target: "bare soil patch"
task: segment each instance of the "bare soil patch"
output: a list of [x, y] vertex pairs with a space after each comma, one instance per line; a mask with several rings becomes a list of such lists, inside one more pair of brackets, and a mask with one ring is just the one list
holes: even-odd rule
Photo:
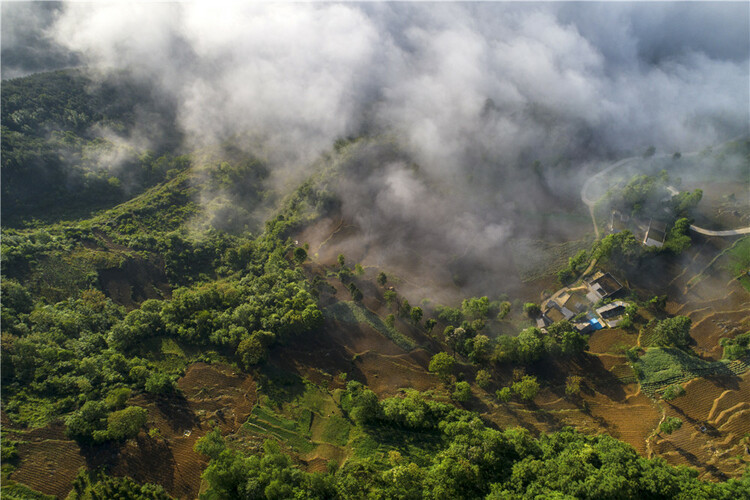
[[184, 377], [177, 381], [183, 395], [158, 400], [140, 394], [128, 403], [146, 408], [149, 412], [147, 428], [159, 430], [157, 436], [151, 436], [142, 431], [137, 437], [122, 444], [110, 443], [94, 447], [82, 447], [64, 435], [64, 425], [60, 421], [24, 434], [22, 439], [27, 442], [19, 445], [20, 467], [12, 473], [12, 478], [41, 492], [63, 498], [67, 495], [79, 468], [83, 466], [90, 468], [106, 467], [115, 476], [128, 476], [139, 482], [159, 483], [175, 498], [197, 498], [200, 486], [200, 476], [207, 463], [205, 459], [193, 450], [196, 441], [217, 424], [223, 433], [236, 431], [250, 413], [256, 400], [255, 382], [249, 375], [238, 373], [228, 366], [198, 363], [189, 367]]
[[623, 351], [637, 344], [637, 333], [632, 333], [619, 329], [604, 329], [593, 332], [589, 338], [589, 351], [593, 353], [606, 354], [622, 354]]

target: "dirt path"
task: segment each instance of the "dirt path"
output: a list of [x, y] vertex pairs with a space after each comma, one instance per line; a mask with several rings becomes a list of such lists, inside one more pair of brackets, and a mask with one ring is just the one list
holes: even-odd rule
[[[601, 181], [606, 174], [617, 168], [621, 168], [629, 163], [643, 159], [641, 157], [636, 156], [624, 159], [613, 163], [599, 172], [589, 177], [582, 187], [580, 195], [583, 203], [587, 205], [591, 216], [597, 241], [600, 237], [600, 234], [594, 213], [595, 202], [604, 194], [600, 191], [597, 196], [592, 192], [592, 188], [596, 183]], [[728, 237], [746, 234], [750, 234], [750, 226], [728, 230], [723, 230], [715, 231], [692, 225], [689, 228], [694, 232], [708, 236], [724, 237]], [[672, 196], [678, 194], [678, 190], [672, 186], [666, 186]], [[695, 156], [701, 152], [696, 151], [684, 154], [683, 157]], [[665, 157], [669, 155], [659, 155]]]
[[616, 162], [610, 165], [601, 171], [589, 177], [582, 187], [580, 195], [583, 202], [588, 207], [592, 220], [597, 241], [600, 237], [600, 234], [594, 213], [595, 202], [600, 198], [602, 194], [595, 196], [591, 191], [592, 186], [601, 180], [604, 175], [617, 168], [620, 168], [629, 163], [638, 159], [638, 157], [631, 157]]
[[[729, 230], [711, 230], [690, 224], [690, 230], [703, 235], [710, 236], [722, 237], [735, 236], [745, 234], [750, 234], [750, 226]], [[679, 193], [679, 192], [674, 186], [667, 186], [667, 189], [673, 197]]]

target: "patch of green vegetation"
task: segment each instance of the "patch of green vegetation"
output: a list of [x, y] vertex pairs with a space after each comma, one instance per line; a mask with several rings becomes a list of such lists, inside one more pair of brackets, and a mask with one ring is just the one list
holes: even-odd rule
[[300, 429], [300, 423], [295, 420], [289, 419], [277, 414], [271, 410], [260, 406], [255, 406], [245, 425], [250, 430], [259, 430], [263, 433], [274, 437], [288, 445], [300, 453], [308, 453], [314, 450], [315, 446], [310, 440], [309, 429]]
[[388, 338], [398, 346], [407, 351], [414, 349], [415, 345], [414, 341], [408, 338], [399, 332], [393, 327], [388, 326], [382, 319], [363, 306], [355, 302], [349, 301], [341, 301], [324, 309], [324, 314], [333, 319], [343, 322], [353, 324], [366, 324]]
[[[633, 448], [605, 434], [588, 436], [567, 428], [535, 438], [528, 431], [519, 428], [500, 431], [487, 426], [475, 414], [429, 399], [426, 394], [408, 390], [404, 395], [373, 403], [366, 387], [349, 383], [343, 400], [348, 400], [354, 413], [361, 403], [373, 411], [352, 430], [351, 444], [355, 455], [340, 468], [323, 474], [308, 474], [298, 470], [275, 442], [267, 442], [262, 453], [248, 456], [228, 444], [216, 429], [196, 443], [196, 450], [209, 458], [210, 462], [203, 477], [207, 482], [207, 498], [229, 498], [246, 491], [281, 492], [285, 498], [521, 498], [532, 490], [537, 498], [700, 498], [735, 499], [748, 489], [748, 478], [717, 483], [698, 481], [696, 471], [668, 466], [663, 460], [650, 460], [639, 456]], [[661, 431], [670, 432], [679, 426], [671, 421], [672, 428]]]
[[330, 411], [335, 406], [330, 395], [315, 385], [310, 383], [306, 383], [304, 392], [296, 403], [297, 405], [301, 407], [322, 415], [325, 413]]
[[34, 490], [25, 485], [21, 484], [6, 478], [4, 478], [2, 487], [0, 490], [1, 495], [3, 499], [12, 500], [56, 500], [57, 497], [44, 494]]
[[181, 375], [193, 363], [202, 361], [212, 363], [220, 362], [231, 363], [231, 358], [221, 354], [215, 350], [196, 347], [176, 339], [167, 337], [154, 337], [143, 340], [135, 351], [139, 355], [153, 364], [159, 371], [176, 375]]
[[750, 354], [750, 331], [736, 336], [733, 338], [724, 338], [720, 339], [719, 343], [723, 348], [723, 358], [731, 361], [738, 360]]
[[269, 379], [265, 377], [261, 387], [261, 404], [274, 404], [273, 408], [260, 405], [255, 407], [248, 421], [251, 430], [276, 437], [293, 448], [303, 453], [309, 452], [318, 444], [324, 443], [339, 446], [346, 446], [349, 439], [351, 424], [343, 417], [334, 397], [319, 387], [302, 379], [292, 376], [281, 378], [276, 373], [275, 382], [279, 386], [271, 386], [274, 398], [267, 396], [266, 391], [269, 387]]
[[102, 470], [89, 472], [82, 468], [73, 483], [73, 488], [66, 500], [84, 500], [104, 498], [124, 498], [136, 500], [168, 500], [172, 498], [167, 494], [162, 486], [148, 483], [142, 485], [135, 482], [128, 477], [119, 477], [109, 476]]
[[732, 376], [732, 372], [724, 362], [712, 362], [706, 361], [677, 348], [649, 348], [633, 365], [644, 392], [652, 394], [673, 384], [678, 384], [698, 377], [717, 376]]
[[30, 428], [34, 428], [43, 427], [54, 420], [60, 412], [60, 405], [55, 403], [49, 398], [29, 396], [23, 390], [13, 401], [7, 404], [4, 410], [14, 415], [14, 421]]
[[726, 260], [722, 265], [734, 276], [739, 276], [747, 273], [750, 269], [750, 236], [745, 236], [734, 243], [724, 254]]
[[318, 440], [338, 446], [346, 446], [349, 440], [351, 425], [346, 419], [336, 415], [332, 415], [327, 417], [321, 417], [323, 426], [320, 436], [316, 436], [316, 440]]
[[729, 247], [724, 250], [711, 260], [711, 262], [698, 274], [688, 281], [688, 287], [694, 286], [712, 273], [715, 266], [727, 272], [733, 277], [737, 278], [745, 289], [750, 291], [750, 277], [747, 273], [750, 269], [750, 236], [746, 236], [737, 240]]

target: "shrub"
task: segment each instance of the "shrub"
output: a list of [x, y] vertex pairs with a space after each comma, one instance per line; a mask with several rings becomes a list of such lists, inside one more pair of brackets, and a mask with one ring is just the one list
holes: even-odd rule
[[659, 425], [659, 431], [666, 434], [670, 434], [682, 427], [682, 420], [676, 417], [666, 417], [664, 421]]
[[462, 402], [467, 402], [471, 397], [471, 390], [470, 386], [468, 382], [463, 381], [461, 382], [457, 382], [454, 387], [454, 391], [452, 394], [452, 398], [457, 401]]
[[538, 318], [541, 314], [541, 309], [539, 305], [535, 303], [528, 302], [524, 304], [523, 309], [524, 313], [530, 318]]
[[388, 279], [386, 273], [382, 272], [380, 272], [377, 277], [376, 279], [377, 283], [383, 286], [387, 283]]
[[510, 388], [508, 386], [496, 391], [496, 397], [502, 402], [509, 402], [512, 397], [512, 393]]
[[681, 385], [677, 384], [672, 384], [665, 389], [662, 395], [662, 399], [666, 401], [670, 401], [680, 396], [685, 394], [685, 389]]
[[147, 418], [147, 410], [141, 407], [135, 406], [130, 406], [122, 410], [116, 411], [110, 414], [107, 419], [107, 432], [110, 439], [115, 440], [122, 440], [131, 438], [136, 436], [141, 428], [145, 425]]
[[294, 257], [295, 261], [301, 264], [302, 263], [307, 259], [307, 251], [302, 247], [297, 247], [294, 251]]
[[174, 381], [170, 375], [162, 372], [157, 372], [150, 375], [146, 381], [145, 386], [145, 390], [151, 394], [160, 395], [171, 393], [175, 390], [175, 385]]
[[491, 381], [491, 377], [490, 373], [486, 370], [481, 369], [477, 371], [476, 378], [476, 382], [479, 387], [486, 389], [490, 385]]
[[440, 352], [432, 357], [428, 367], [429, 371], [438, 375], [443, 380], [446, 382], [451, 373], [455, 364], [455, 359], [446, 352]]
[[521, 399], [529, 401], [534, 399], [540, 388], [539, 384], [536, 378], [537, 377], [526, 375], [519, 381], [513, 384], [511, 388], [513, 392], [518, 395]]
[[511, 303], [507, 301], [503, 301], [500, 305], [499, 307], [499, 311], [497, 315], [497, 320], [503, 320], [509, 313], [511, 309]]
[[582, 377], [573, 375], [574, 376], [568, 376], [566, 380], [566, 384], [565, 391], [566, 395], [571, 396], [576, 396], [580, 394], [581, 387]]

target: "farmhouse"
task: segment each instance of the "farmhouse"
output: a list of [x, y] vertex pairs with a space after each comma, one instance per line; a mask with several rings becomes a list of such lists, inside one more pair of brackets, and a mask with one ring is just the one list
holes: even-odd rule
[[615, 327], [619, 323], [627, 305], [628, 304], [622, 301], [616, 301], [596, 309], [597, 314], [605, 321], [608, 327]]
[[661, 248], [664, 243], [666, 235], [666, 224], [651, 219], [643, 241], [643, 245]]
[[591, 303], [595, 303], [602, 299], [610, 297], [622, 289], [622, 285], [613, 277], [608, 273], [603, 273], [599, 270], [586, 285], [589, 291], [586, 296]]

